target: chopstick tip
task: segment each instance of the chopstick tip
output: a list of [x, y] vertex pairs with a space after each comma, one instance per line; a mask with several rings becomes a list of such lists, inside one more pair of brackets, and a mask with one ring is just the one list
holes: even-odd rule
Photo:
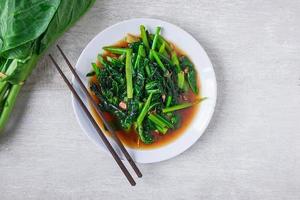
[[60, 50], [58, 51], [62, 52], [62, 50], [58, 44], [56, 44], [56, 47]]
[[132, 182], [131, 185], [132, 186], [136, 186], [136, 182]]

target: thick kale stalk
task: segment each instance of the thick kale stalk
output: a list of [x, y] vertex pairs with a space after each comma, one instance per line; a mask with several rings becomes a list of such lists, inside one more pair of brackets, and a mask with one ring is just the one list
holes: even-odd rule
[[84, 1], [78, 0], [33, 0], [29, 2], [26, 0], [1, 0], [0, 5], [0, 89], [0, 131], [2, 131], [11, 112], [19, 92], [26, 79], [34, 68], [39, 59], [50, 45], [82, 16], [87, 10], [93, 4], [95, 0], [88, 0]]
[[132, 78], [132, 49], [128, 49], [126, 53], [126, 76], [127, 92], [127, 97], [128, 99], [132, 99], [133, 95], [133, 91]]

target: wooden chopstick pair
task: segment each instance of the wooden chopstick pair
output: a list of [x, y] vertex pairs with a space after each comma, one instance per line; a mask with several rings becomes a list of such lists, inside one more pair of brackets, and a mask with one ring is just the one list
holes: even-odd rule
[[[116, 152], [95, 120], [92, 115], [79, 96], [72, 85], [66, 77], [55, 60], [50, 53], [49, 56], [59, 73], [62, 77], [74, 96], [85, 113], [91, 122], [98, 133], [100, 137], [118, 165], [132, 186], [137, 185], [133, 178]], [[113, 129], [110, 125], [105, 119], [103, 114], [99, 107], [86, 88], [78, 75], [61, 48], [57, 44], [57, 47], [62, 55], [72, 73], [79, 84], [81, 89], [88, 98], [92, 104], [98, 114], [110, 133], [111, 133], [118, 146], [133, 169], [138, 177], [142, 177], [142, 174], [138, 168], [128, 152], [122, 143]]]

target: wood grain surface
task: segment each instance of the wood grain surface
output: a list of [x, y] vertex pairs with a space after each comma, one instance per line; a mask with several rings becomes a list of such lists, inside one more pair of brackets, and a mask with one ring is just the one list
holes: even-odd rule
[[[276, 200], [300, 200], [300, 6], [300, 0], [265, 0], [240, 1], [222, 0], [188, 0], [160, 1], [137, 0], [119, 1], [115, 0], [103, 1], [98, 0], [93, 8], [72, 28], [57, 41], [74, 64], [85, 46], [98, 33], [108, 26], [123, 20], [139, 17], [148, 17], [162, 19], [178, 25], [190, 33], [202, 44], [212, 61], [216, 72], [218, 84], [218, 100], [215, 114], [206, 132], [194, 146], [176, 158], [156, 164], [139, 165], [144, 177], [138, 181], [134, 188], [129, 185], [119, 169], [108, 155], [100, 151], [82, 132], [76, 120], [71, 106], [70, 93], [48, 58], [44, 56], [28, 80], [20, 95], [6, 130], [0, 137], [0, 200], [37, 199], [99, 199], [103, 200], [134, 199], [162, 199], [183, 200], [187, 199], [224, 200], [255, 200], [259, 199]], [[53, 46], [49, 51], [56, 57], [60, 64], [64, 64], [63, 70], [71, 77], [70, 72]]]

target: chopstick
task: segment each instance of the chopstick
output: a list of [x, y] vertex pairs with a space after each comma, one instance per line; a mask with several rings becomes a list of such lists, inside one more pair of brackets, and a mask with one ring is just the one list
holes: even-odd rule
[[112, 135], [117, 144], [125, 156], [125, 157], [137, 175], [138, 177], [142, 177], [142, 174], [138, 168], [128, 152], [122, 143], [112, 127], [111, 126], [105, 119], [103, 114], [96, 102], [86, 88], [78, 75], [68, 59], [62, 50], [59, 45], [56, 45], [58, 49], [62, 55], [68, 66], [75, 78], [78, 82], [80, 86], [80, 87], [88, 98], [90, 102], [91, 102], [97, 113], [100, 117], [103, 123], [104, 123], [108, 130]]
[[112, 146], [104, 134], [99, 127], [97, 123], [93, 117], [92, 116], [88, 109], [84, 104], [75, 90], [72, 85], [66, 77], [62, 71], [59, 66], [54, 59], [50, 53], [49, 56], [59, 73], [62, 77], [65, 82], [78, 102], [85, 113], [91, 122], [98, 133], [100, 137], [109, 151], [112, 155], [114, 159], [117, 163], [120, 168], [132, 186], [136, 185], [136, 183], [131, 175]]

